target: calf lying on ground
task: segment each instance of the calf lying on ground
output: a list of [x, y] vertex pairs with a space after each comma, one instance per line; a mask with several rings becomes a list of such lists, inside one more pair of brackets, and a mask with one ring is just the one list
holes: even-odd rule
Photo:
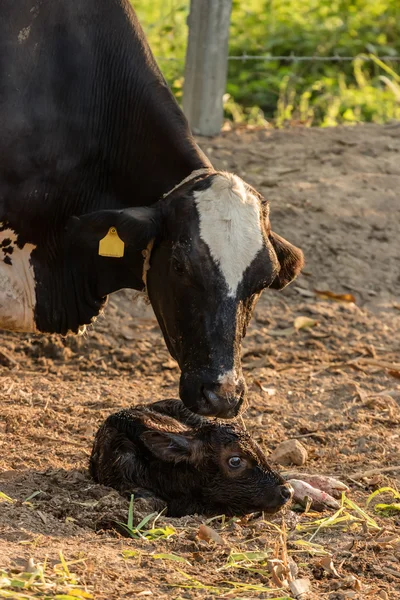
[[244, 430], [233, 424], [221, 424], [196, 415], [184, 407], [181, 401], [166, 400], [121, 411], [108, 417], [97, 433], [90, 460], [90, 472], [95, 481], [113, 487], [122, 493], [145, 494], [150, 492], [167, 503], [167, 515], [176, 517], [197, 513], [209, 516], [222, 514], [239, 516], [258, 511], [276, 512], [291, 499], [292, 491], [278, 473], [272, 470], [260, 448]]

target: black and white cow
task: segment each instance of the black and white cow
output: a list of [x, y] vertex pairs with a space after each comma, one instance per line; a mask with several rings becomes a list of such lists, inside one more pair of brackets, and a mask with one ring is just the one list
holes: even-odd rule
[[182, 372], [180, 390], [182, 401], [195, 413], [230, 418], [237, 414], [246, 395], [240, 362], [240, 346], [256, 300], [264, 288], [284, 288], [302, 268], [302, 252], [271, 231], [266, 200], [236, 175], [215, 171], [192, 137], [185, 119], [159, 71], [134, 13], [127, 0], [3, 0], [0, 23], [0, 327], [16, 331], [61, 333], [77, 332], [94, 320], [104, 306], [108, 294], [125, 287], [147, 291], [170, 352], [177, 360]]

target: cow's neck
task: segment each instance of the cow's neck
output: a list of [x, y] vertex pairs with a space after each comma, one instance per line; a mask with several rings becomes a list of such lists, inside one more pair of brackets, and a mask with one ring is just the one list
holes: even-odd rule
[[[125, 207], [134, 206], [149, 206], [161, 198], [193, 173], [202, 169], [211, 168], [211, 164], [197, 145], [194, 139], [188, 130], [184, 116], [173, 111], [169, 115], [165, 106], [168, 102], [172, 105], [174, 100], [167, 97], [162, 110], [167, 114], [160, 115], [156, 113], [158, 109], [154, 107], [154, 114], [144, 127], [148, 133], [141, 139], [136, 132], [136, 140], [132, 137], [136, 127], [135, 123], [129, 124], [132, 135], [128, 133], [121, 145], [119, 152], [118, 164], [110, 169], [113, 173], [118, 173], [113, 182], [116, 201]], [[157, 121], [162, 119], [171, 121], [162, 128]]]
[[104, 170], [101, 174], [104, 184], [117, 202], [124, 206], [147, 206], [155, 202], [191, 173], [196, 170], [211, 166], [208, 159], [198, 146], [189, 129], [187, 121], [166, 83], [153, 57], [140, 25], [133, 12], [129, 11], [119, 23], [120, 38], [118, 49], [120, 60], [114, 69], [110, 69], [109, 26], [105, 30], [104, 46], [97, 59], [103, 72], [101, 77], [97, 75], [92, 84], [98, 88], [98, 96], [104, 100], [103, 112], [96, 110], [97, 106], [91, 106], [85, 111], [88, 119], [87, 130], [95, 132], [93, 138], [97, 147], [97, 154], [103, 158]]
[[36, 301], [35, 318], [37, 331], [48, 333], [58, 333], [65, 335], [70, 332], [75, 333], [80, 333], [84, 331], [86, 326], [94, 322], [105, 306], [108, 294], [126, 288], [143, 291], [145, 286], [142, 279], [143, 257], [141, 251], [133, 251], [126, 254], [123, 259], [96, 257], [72, 256], [67, 253], [62, 257], [57, 257], [57, 261], [50, 266], [38, 256], [39, 248], [33, 253], [33, 260], [35, 265], [36, 287]]

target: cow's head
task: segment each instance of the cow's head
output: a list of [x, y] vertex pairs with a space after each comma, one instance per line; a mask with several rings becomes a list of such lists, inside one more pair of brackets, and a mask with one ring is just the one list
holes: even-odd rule
[[233, 417], [238, 413], [246, 395], [246, 388], [241, 367], [241, 343], [258, 297], [265, 287], [280, 289], [286, 286], [301, 269], [303, 261], [301, 252], [270, 230], [268, 205], [257, 192], [236, 176], [226, 173], [217, 173], [179, 189], [161, 203], [163, 232], [153, 248], [147, 280], [148, 293], [169, 349], [181, 367], [180, 395], [186, 406], [196, 413], [227, 418]]
[[147, 291], [170, 353], [178, 362], [181, 369], [180, 395], [185, 405], [195, 413], [226, 418], [234, 417], [239, 412], [247, 393], [241, 367], [241, 343], [258, 297], [265, 288], [283, 289], [298, 274], [303, 264], [302, 252], [271, 231], [268, 205], [257, 192], [238, 177], [228, 173], [216, 172], [185, 184], [151, 207], [144, 209], [128, 209], [124, 211], [102, 211], [107, 214], [118, 213], [121, 226], [113, 219], [102, 225], [115, 225], [127, 245], [145, 247], [153, 241], [147, 276]]

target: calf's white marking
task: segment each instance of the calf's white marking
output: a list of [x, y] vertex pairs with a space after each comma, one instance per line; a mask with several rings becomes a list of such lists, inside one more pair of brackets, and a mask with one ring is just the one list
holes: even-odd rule
[[[13, 230], [9, 229], [0, 232], [0, 328], [16, 331], [31, 332], [37, 332], [34, 317], [36, 301], [34, 271], [30, 260], [32, 252], [36, 246], [29, 244], [25, 244], [22, 249], [17, 246], [17, 236]], [[4, 253], [1, 242], [10, 238], [13, 250], [12, 254]], [[12, 264], [8, 264], [3, 260], [8, 256]]]
[[219, 267], [228, 287], [228, 296], [235, 297], [237, 289], [245, 271], [263, 246], [263, 238], [261, 228], [260, 203], [258, 198], [246, 189], [243, 181], [235, 175], [227, 173], [220, 173], [214, 177], [212, 185], [207, 190], [195, 192], [194, 196], [200, 222], [200, 236], [207, 245], [214, 261]]

